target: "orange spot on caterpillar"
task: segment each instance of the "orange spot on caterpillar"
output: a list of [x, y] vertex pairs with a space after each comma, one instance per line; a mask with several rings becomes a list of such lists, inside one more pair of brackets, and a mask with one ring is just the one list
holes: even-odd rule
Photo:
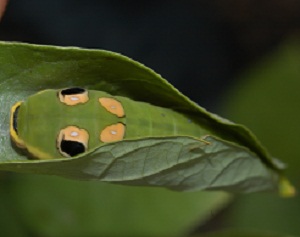
[[121, 102], [118, 101], [112, 98], [102, 97], [103, 98], [99, 98], [99, 103], [109, 112], [113, 114], [117, 115], [117, 117], [124, 117], [125, 115], [125, 113], [122, 105]]
[[107, 142], [113, 142], [122, 140], [124, 136], [125, 132], [125, 125], [121, 123], [116, 123], [118, 124], [115, 124], [105, 127], [100, 134], [100, 139], [101, 141], [106, 143]]

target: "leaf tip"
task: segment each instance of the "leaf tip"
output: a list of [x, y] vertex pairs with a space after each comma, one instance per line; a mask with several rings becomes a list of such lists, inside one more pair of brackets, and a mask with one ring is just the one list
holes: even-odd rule
[[280, 196], [285, 198], [294, 197], [296, 194], [296, 190], [294, 186], [289, 182], [289, 180], [284, 177], [281, 177], [279, 181], [279, 192]]

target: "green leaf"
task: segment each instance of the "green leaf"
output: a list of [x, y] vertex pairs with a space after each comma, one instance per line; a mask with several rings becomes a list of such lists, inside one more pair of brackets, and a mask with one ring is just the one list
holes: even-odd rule
[[48, 161], [42, 160], [36, 160], [29, 162], [7, 163], [3, 163], [2, 167], [7, 170], [33, 173], [52, 174], [77, 179], [90, 180], [97, 179], [102, 181], [136, 185], [155, 186], [162, 186], [172, 189], [184, 191], [189, 190], [217, 190], [219, 189], [238, 192], [248, 192], [275, 189], [277, 176], [270, 170], [266, 167], [262, 165], [261, 161], [252, 153], [248, 150], [223, 141], [219, 141], [212, 137], [207, 137], [205, 141], [201, 143], [197, 140], [186, 137], [170, 138], [150, 138], [138, 140], [124, 141], [107, 145], [99, 148], [82, 158], [55, 160]]
[[[2, 42], [0, 46], [0, 86], [2, 106], [1, 111], [1, 146], [0, 169], [13, 171], [46, 174], [53, 174], [76, 179], [96, 179], [104, 181], [136, 185], [155, 186], [161, 186], [178, 190], [196, 190], [217, 189], [241, 192], [247, 192], [263, 190], [284, 190], [284, 195], [293, 195], [293, 189], [281, 174], [282, 165], [272, 157], [249, 130], [211, 113], [197, 105], [179, 92], [171, 85], [152, 70], [126, 57], [119, 54], [101, 50], [93, 50], [34, 45]], [[68, 87], [74, 85], [108, 92], [110, 94], [126, 96], [134, 100], [143, 101], [159, 106], [171, 108], [179, 112], [197, 116], [199, 123], [209, 130], [210, 134], [199, 139], [182, 136], [176, 137], [147, 138], [136, 140], [126, 140], [102, 146], [91, 152], [74, 159], [63, 159], [42, 161], [32, 160], [16, 151], [11, 145], [8, 133], [8, 114], [13, 102], [25, 99], [29, 95], [43, 89]]]

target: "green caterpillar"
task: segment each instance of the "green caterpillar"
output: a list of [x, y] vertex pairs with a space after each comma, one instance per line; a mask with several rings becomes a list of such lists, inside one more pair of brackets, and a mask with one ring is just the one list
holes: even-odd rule
[[190, 136], [198, 138], [209, 133], [205, 128], [199, 126], [193, 118], [170, 109], [156, 106], [143, 102], [138, 102], [125, 97], [117, 96], [113, 96], [103, 91], [89, 90], [78, 88], [70, 88], [59, 90], [45, 90], [31, 96], [25, 102], [18, 102], [11, 108], [10, 129], [10, 134], [12, 139], [18, 147], [27, 149], [30, 154], [39, 159], [52, 159], [66, 157], [73, 157], [97, 147], [102, 144], [120, 141], [124, 139], [136, 139], [148, 137], [160, 137], [184, 135]]

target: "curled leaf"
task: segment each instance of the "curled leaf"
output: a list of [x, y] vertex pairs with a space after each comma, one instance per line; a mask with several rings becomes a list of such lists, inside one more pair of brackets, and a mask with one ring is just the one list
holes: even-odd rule
[[[1, 146], [0, 169], [21, 172], [57, 175], [74, 179], [90, 180], [95, 179], [107, 182], [119, 183], [132, 185], [159, 186], [181, 191], [192, 190], [222, 190], [238, 192], [250, 192], [266, 190], [283, 190], [284, 195], [292, 195], [292, 189], [282, 188], [280, 180], [284, 179], [281, 173], [282, 165], [272, 157], [249, 130], [243, 126], [235, 124], [214, 114], [210, 113], [187, 98], [160, 76], [150, 69], [135, 61], [116, 53], [100, 50], [91, 50], [68, 47], [41, 46], [17, 43], [9, 43], [1, 42], [0, 47], [0, 98], [2, 102], [1, 113], [1, 127], [0, 140]], [[99, 146], [94, 150], [72, 159], [38, 160], [32, 160], [12, 146], [9, 136], [9, 114], [10, 108], [16, 101], [24, 100], [30, 95], [43, 89], [71, 87], [76, 85], [90, 89], [104, 91], [110, 94], [127, 97], [133, 100], [140, 101], [165, 108], [169, 108], [182, 114], [195, 118], [200, 128], [208, 132], [202, 138], [189, 137], [184, 134], [177, 136], [145, 137], [138, 139], [124, 140]], [[285, 187], [289, 186], [285, 180]]]

